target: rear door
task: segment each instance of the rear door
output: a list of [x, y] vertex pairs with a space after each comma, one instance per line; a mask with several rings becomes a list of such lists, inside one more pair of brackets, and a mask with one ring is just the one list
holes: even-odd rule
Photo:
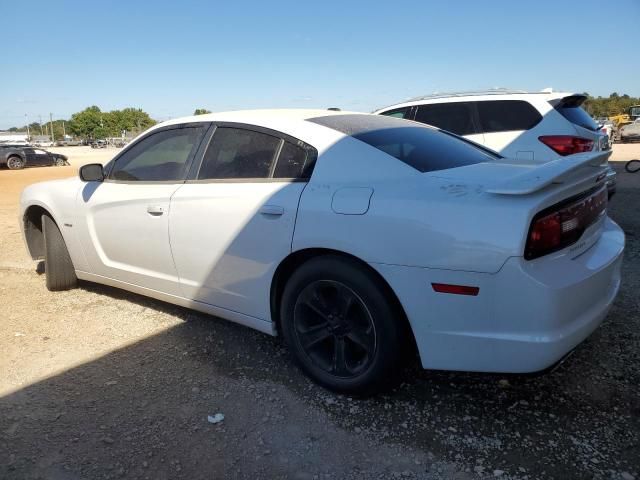
[[183, 184], [188, 170], [208, 126], [204, 124], [185, 124], [156, 130], [135, 143], [114, 160], [104, 182], [88, 182], [77, 199], [79, 213], [76, 227], [92, 273], [149, 289], [180, 296], [180, 288], [169, 244], [169, 206], [171, 195]]
[[184, 297], [265, 320], [270, 318], [269, 296], [272, 277], [277, 266], [290, 252], [299, 199], [308, 179], [317, 154], [314, 148], [277, 132], [256, 127], [234, 124], [219, 124], [211, 138], [198, 171], [172, 196], [169, 219], [170, 242]]
[[484, 144], [484, 137], [481, 131], [474, 106], [474, 102], [452, 102], [448, 103], [441, 103], [418, 105], [415, 114], [415, 121], [431, 125], [464, 137], [472, 141], [480, 144]]

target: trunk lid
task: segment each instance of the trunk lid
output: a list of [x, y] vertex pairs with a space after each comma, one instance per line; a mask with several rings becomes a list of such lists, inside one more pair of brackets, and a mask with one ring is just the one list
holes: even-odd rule
[[[596, 196], [605, 186], [608, 158], [611, 152], [590, 152], [573, 155], [542, 164], [514, 164], [514, 160], [504, 159], [435, 172], [426, 175], [448, 181], [449, 187], [464, 185], [470, 186], [491, 206], [499, 206], [499, 210], [509, 209], [512, 216], [504, 215], [504, 222], [510, 222], [510, 228], [520, 230], [520, 246], [518, 250], [524, 254], [532, 225], [535, 219], [582, 199], [596, 198], [601, 203], [601, 196]], [[582, 235], [572, 243], [564, 246], [548, 255], [532, 260], [536, 262], [566, 254], [576, 256], [591, 247], [601, 237], [605, 213], [595, 218], [579, 215], [590, 220], [582, 226]], [[595, 201], [587, 200], [586, 204], [581, 203], [575, 208], [588, 209]]]

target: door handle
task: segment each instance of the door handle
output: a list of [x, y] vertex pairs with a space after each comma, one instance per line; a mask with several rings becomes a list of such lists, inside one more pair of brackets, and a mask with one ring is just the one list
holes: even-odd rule
[[284, 214], [284, 209], [282, 206], [274, 205], [263, 205], [259, 210], [260, 213], [264, 215], [275, 216], [280, 216]]
[[153, 216], [160, 216], [164, 214], [165, 209], [163, 206], [157, 205], [150, 205], [148, 206], [147, 207], [147, 213]]

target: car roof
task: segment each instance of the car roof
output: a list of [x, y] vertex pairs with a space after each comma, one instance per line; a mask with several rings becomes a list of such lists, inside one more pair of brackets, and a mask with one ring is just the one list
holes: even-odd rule
[[533, 92], [524, 90], [502, 89], [488, 89], [490, 90], [437, 93], [416, 97], [391, 105], [375, 110], [375, 113], [391, 109], [417, 105], [425, 103], [439, 103], [471, 101], [485, 101], [509, 99], [524, 100], [535, 98], [541, 98], [547, 101], [560, 99], [569, 96], [584, 95], [579, 93], [569, 92], [558, 92], [548, 89]]
[[266, 121], [301, 121], [316, 117], [351, 114], [357, 113], [364, 114], [360, 112], [339, 111], [320, 109], [256, 109], [254, 110], [242, 110], [210, 113], [201, 115], [183, 117], [174, 119], [161, 123], [162, 126], [177, 124], [200, 122], [212, 122], [216, 121], [221, 122], [225, 121], [252, 124], [257, 124]]
[[191, 123], [210, 122], [230, 122], [260, 127], [273, 130], [293, 137], [303, 141], [320, 150], [335, 141], [337, 137], [345, 135], [332, 129], [331, 133], [318, 131], [318, 129], [327, 130], [327, 128], [305, 120], [326, 116], [339, 116], [351, 114], [366, 115], [372, 115], [367, 113], [316, 109], [262, 109], [260, 110], [244, 110], [221, 112], [177, 118], [164, 122], [152, 127], [149, 131], [173, 125], [182, 125]]

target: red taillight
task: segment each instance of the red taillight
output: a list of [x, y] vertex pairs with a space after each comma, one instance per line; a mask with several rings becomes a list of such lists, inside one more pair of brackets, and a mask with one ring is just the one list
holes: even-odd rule
[[540, 136], [539, 140], [560, 155], [565, 156], [578, 153], [588, 152], [592, 150], [594, 144], [593, 140], [580, 137], [561, 135], [555, 136]]
[[607, 188], [600, 188], [595, 192], [591, 192], [576, 199], [571, 199], [558, 205], [545, 210], [534, 217], [530, 229], [525, 250], [525, 259], [530, 260], [562, 249], [574, 243], [581, 237], [585, 230], [606, 212], [607, 200]]
[[479, 287], [468, 286], [451, 284], [432, 283], [433, 290], [439, 293], [444, 293], [464, 295], [477, 296], [479, 292]]

